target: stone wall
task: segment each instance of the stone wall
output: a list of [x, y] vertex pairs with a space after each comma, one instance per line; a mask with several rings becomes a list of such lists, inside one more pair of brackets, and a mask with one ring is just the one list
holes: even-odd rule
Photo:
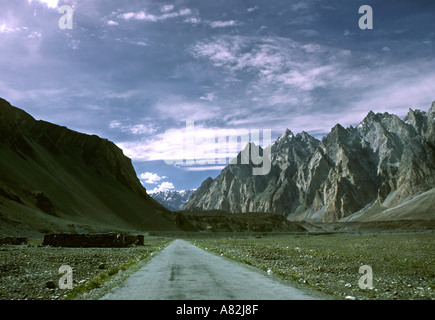
[[128, 235], [120, 233], [110, 233], [108, 234], [49, 234], [44, 236], [43, 245], [47, 245], [57, 247], [128, 247], [134, 245], [144, 245], [144, 235]]

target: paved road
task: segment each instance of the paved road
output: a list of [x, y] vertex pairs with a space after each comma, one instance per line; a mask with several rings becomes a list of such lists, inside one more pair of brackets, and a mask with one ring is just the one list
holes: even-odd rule
[[317, 299], [305, 292], [279, 282], [266, 274], [255, 269], [201, 249], [183, 240], [175, 240], [159, 253], [143, 267], [133, 274], [119, 286], [114, 288], [101, 299], [122, 300], [158, 300], [162, 299], [169, 300], [264, 300]]

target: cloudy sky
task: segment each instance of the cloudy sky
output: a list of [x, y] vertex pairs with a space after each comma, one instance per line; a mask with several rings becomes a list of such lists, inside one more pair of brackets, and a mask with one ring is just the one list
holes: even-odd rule
[[[220, 148], [218, 137], [271, 130], [273, 142], [287, 127], [296, 134], [303, 130], [318, 138], [325, 136], [337, 122], [345, 126], [358, 124], [369, 111], [395, 113], [401, 117], [405, 116], [409, 108], [427, 110], [435, 97], [435, 2], [431, 0], [376, 0], [301, 1], [281, 0], [171, 0], [165, 1], [113, 0], [0, 0], [0, 96], [34, 116], [82, 132], [98, 135], [117, 143], [132, 160], [139, 177], [147, 190], [197, 188], [207, 176], [215, 177], [233, 154], [229, 151], [217, 153], [221, 158], [216, 161], [215, 150]], [[373, 10], [373, 29], [360, 30], [358, 8], [369, 4]], [[64, 12], [58, 12], [63, 4], [73, 8], [72, 29], [65, 28]], [[180, 142], [192, 141], [187, 138], [194, 131], [194, 153], [188, 146], [184, 151], [176, 146]]]

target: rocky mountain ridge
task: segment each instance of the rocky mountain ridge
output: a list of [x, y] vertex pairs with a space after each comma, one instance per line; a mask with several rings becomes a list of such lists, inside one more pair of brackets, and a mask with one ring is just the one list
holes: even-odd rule
[[[407, 116], [403, 120], [392, 114], [370, 112], [357, 127], [345, 128], [339, 124], [333, 127], [330, 133], [320, 141], [305, 132], [294, 135], [288, 128], [282, 136], [266, 148], [271, 148], [272, 167], [268, 175], [254, 176], [250, 173], [252, 164], [231, 164], [224, 168], [216, 179], [207, 179], [184, 206], [183, 210], [223, 210], [229, 212], [271, 212], [284, 215], [289, 219], [327, 222], [352, 220], [395, 219], [394, 214], [383, 215], [384, 211], [397, 206], [407, 207], [413, 199], [408, 218], [435, 219], [435, 214], [426, 204], [435, 202], [430, 191], [435, 187], [435, 101], [428, 112], [409, 109]], [[415, 198], [426, 193], [425, 202], [417, 203]], [[403, 209], [400, 216], [404, 218]]]

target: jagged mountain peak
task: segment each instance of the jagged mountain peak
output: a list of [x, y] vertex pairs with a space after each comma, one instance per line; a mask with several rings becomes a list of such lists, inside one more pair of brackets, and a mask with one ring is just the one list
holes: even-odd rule
[[432, 120], [435, 116], [435, 101], [434, 101], [431, 106], [428, 112], [429, 119]]
[[319, 140], [312, 136], [308, 133], [305, 131], [299, 132], [301, 133], [296, 134], [295, 139], [298, 141], [306, 143], [318, 143], [319, 141]]
[[284, 143], [285, 145], [292, 144], [302, 144], [300, 143], [307, 144], [314, 144], [319, 142], [319, 140], [307, 133], [308, 132], [303, 131], [294, 135], [292, 131], [288, 129], [286, 129], [282, 135], [272, 144], [275, 145], [275, 149], [278, 148], [283, 147]]
[[404, 123], [412, 125], [419, 134], [424, 134], [422, 133], [426, 130], [428, 123], [428, 116], [426, 112], [424, 111], [418, 110], [414, 110], [410, 108], [409, 109], [408, 113], [404, 119]]
[[383, 123], [391, 121], [396, 121], [397, 119], [401, 120], [396, 115], [388, 112], [382, 112], [384, 113], [379, 112], [375, 113], [371, 109], [368, 114], [366, 116], [360, 123], [359, 127], [362, 126], [367, 125], [371, 125], [374, 123]]
[[297, 134], [296, 136], [298, 137], [302, 137], [300, 138], [304, 140], [309, 140], [310, 138], [314, 138], [306, 132], [305, 131], [301, 131], [303, 132]]
[[241, 165], [242, 166], [252, 166], [252, 160], [253, 154], [257, 153], [258, 151], [259, 156], [263, 156], [264, 149], [273, 147], [272, 146], [272, 145], [267, 146], [264, 148], [260, 145], [258, 145], [254, 142], [248, 142], [245, 147], [241, 150], [235, 158], [230, 161], [230, 164], [235, 165], [238, 167]]
[[288, 129], [286, 129], [283, 135], [279, 138], [272, 144], [271, 148], [272, 163], [276, 165], [280, 165], [285, 162], [294, 163], [298, 163], [316, 148], [321, 142], [304, 131], [295, 135]]
[[378, 121], [385, 116], [385, 114], [379, 113], [374, 113], [371, 109], [368, 114], [366, 116], [362, 121], [361, 123], [364, 124], [370, 124], [374, 122]]
[[346, 127], [345, 129], [341, 124], [337, 123], [339, 124], [337, 124], [332, 128], [331, 132], [346, 133], [347, 133]]
[[329, 134], [322, 139], [322, 143], [326, 145], [331, 144], [339, 144], [346, 143], [349, 137], [349, 131], [340, 124], [336, 124], [331, 130]]
[[286, 128], [286, 129], [282, 135], [279, 139], [290, 139], [294, 138], [294, 134], [293, 133], [290, 129]]
[[375, 117], [376, 116], [376, 112], [375, 114], [372, 110], [370, 110], [367, 115], [367, 116], [365, 117], [370, 119]]
[[369, 138], [378, 140], [384, 136], [391, 136], [391, 134], [397, 135], [402, 138], [411, 136], [410, 128], [406, 126], [405, 120], [400, 119], [397, 115], [386, 112], [382, 113], [376, 113], [376, 114], [371, 111], [360, 123], [356, 128], [356, 129], [362, 137], [372, 136]]
[[[272, 168], [269, 174], [264, 176], [251, 176], [247, 170], [236, 169], [232, 171], [225, 169], [209, 186], [208, 190], [195, 193], [187, 205], [185, 209], [216, 210], [223, 210], [231, 212], [257, 212], [264, 211], [282, 214], [293, 220], [305, 219], [315, 221], [335, 221], [342, 220], [361, 210], [372, 206], [385, 207], [402, 203], [419, 192], [425, 192], [435, 186], [435, 162], [433, 149], [435, 145], [435, 123], [427, 116], [435, 113], [435, 102], [427, 113], [417, 110], [409, 112], [408, 123], [391, 113], [375, 113], [371, 110], [357, 127], [346, 128], [339, 124], [335, 125], [327, 136], [319, 141], [305, 132], [298, 133], [295, 137], [287, 128], [280, 138], [275, 141], [271, 148]], [[419, 122], [426, 124], [419, 129]]]
[[362, 123], [383, 122], [385, 119], [389, 119], [397, 117], [396, 115], [386, 112], [380, 113], [382, 112], [378, 112], [376, 113], [371, 110], [370, 110], [366, 117], [363, 119]]
[[204, 180], [202, 184], [207, 184], [213, 182], [214, 179], [210, 177], [208, 177], [208, 178]]

